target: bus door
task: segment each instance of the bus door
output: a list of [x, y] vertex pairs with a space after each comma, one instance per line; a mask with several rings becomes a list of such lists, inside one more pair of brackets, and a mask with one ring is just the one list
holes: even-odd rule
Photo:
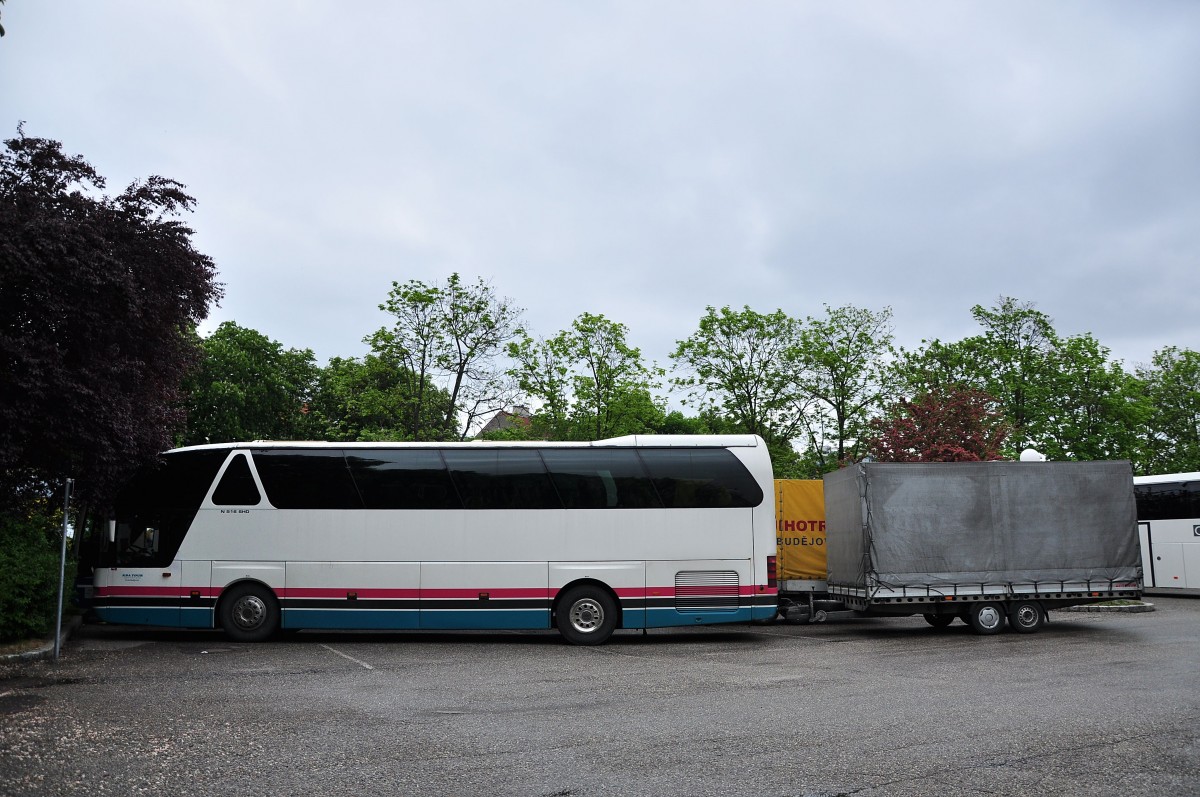
[[[1143, 578], [1145, 587], [1166, 588], [1184, 588], [1195, 587], [1188, 582], [1188, 554], [1190, 547], [1200, 551], [1200, 547], [1192, 546], [1179, 541], [1179, 530], [1184, 524], [1179, 521], [1160, 521], [1154, 523], [1143, 521], [1138, 523], [1143, 555]], [[1191, 563], [1195, 571], [1200, 572], [1200, 556], [1196, 556], [1197, 561]], [[1192, 531], [1200, 530], [1199, 526]], [[1154, 536], [1157, 532], [1159, 539]]]
[[1143, 588], [1150, 588], [1156, 586], [1155, 577], [1156, 570], [1154, 564], [1150, 522], [1140, 521], [1138, 525], [1139, 537], [1143, 567]]
[[183, 581], [182, 564], [176, 561], [155, 566], [153, 561], [158, 559], [161, 533], [157, 527], [141, 523], [119, 522], [115, 530], [115, 545], [120, 557], [121, 566], [109, 568], [101, 580], [104, 584], [97, 584], [97, 598], [106, 609], [102, 615], [108, 622], [170, 626], [180, 626], [180, 604]]

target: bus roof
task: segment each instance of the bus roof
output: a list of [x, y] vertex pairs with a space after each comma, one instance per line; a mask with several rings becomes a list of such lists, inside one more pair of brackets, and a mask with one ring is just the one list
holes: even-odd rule
[[457, 442], [348, 442], [262, 440], [198, 445], [173, 449], [165, 453], [177, 453], [187, 451], [277, 448], [306, 449], [335, 448], [339, 449], [472, 448], [628, 447], [756, 447], [766, 445], [760, 436], [753, 435], [630, 435], [596, 441], [479, 441]]
[[1134, 476], [1134, 485], [1200, 481], [1200, 472], [1190, 472], [1186, 473], [1163, 474], [1140, 476]]

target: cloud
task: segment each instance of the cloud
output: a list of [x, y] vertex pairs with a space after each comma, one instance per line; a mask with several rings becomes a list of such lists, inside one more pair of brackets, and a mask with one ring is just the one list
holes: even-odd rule
[[819, 315], [823, 304], [894, 308], [898, 339], [910, 346], [929, 336], [950, 340], [976, 332], [969, 308], [1008, 295], [1036, 303], [1067, 334], [1091, 332], [1120, 358], [1142, 362], [1164, 345], [1200, 348], [1200, 301], [1195, 268], [1200, 247], [1200, 101], [1200, 8], [1188, 3], [830, 4], [818, 3], [488, 4], [97, 3], [65, 1], [6, 8], [8, 35], [0, 45], [0, 105], [10, 129], [26, 118], [30, 134], [57, 138], [119, 184], [153, 172], [180, 179], [198, 199], [197, 243], [217, 260], [228, 296], [211, 323], [230, 318], [323, 358], [362, 354], [361, 338], [387, 320], [376, 309], [394, 281], [484, 277], [526, 309], [532, 330], [549, 337], [585, 310], [628, 324], [631, 342], [660, 363], [711, 304]]

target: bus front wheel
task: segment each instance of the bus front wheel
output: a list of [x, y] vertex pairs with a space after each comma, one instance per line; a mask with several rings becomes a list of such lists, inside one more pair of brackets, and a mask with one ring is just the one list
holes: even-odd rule
[[269, 638], [279, 629], [280, 617], [277, 601], [270, 590], [260, 585], [247, 583], [235, 586], [221, 603], [220, 616], [224, 633], [236, 642], [259, 642]]
[[556, 614], [556, 624], [563, 637], [569, 642], [579, 645], [599, 645], [607, 641], [615, 629], [617, 621], [617, 607], [611, 596], [601, 588], [585, 585], [571, 588], [559, 602]]

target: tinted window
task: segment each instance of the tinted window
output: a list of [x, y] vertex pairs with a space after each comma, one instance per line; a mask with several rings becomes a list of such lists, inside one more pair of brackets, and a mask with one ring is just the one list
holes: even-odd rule
[[1200, 517], [1200, 484], [1192, 482], [1176, 482], [1171, 483], [1140, 485], [1135, 487], [1138, 519], [1145, 520], [1187, 519]]
[[640, 453], [647, 470], [665, 506], [678, 508], [750, 507], [759, 505], [763, 499], [762, 490], [739, 460], [730, 452], [724, 449], [686, 448], [644, 449]]
[[279, 509], [356, 509], [362, 506], [341, 450], [328, 450], [274, 449], [254, 452], [255, 464], [270, 503]]
[[587, 449], [545, 449], [542, 455], [564, 507], [572, 509], [601, 508], [653, 508], [662, 506], [636, 452], [626, 449], [591, 448]]
[[238, 454], [233, 458], [222, 477], [213, 495], [213, 503], [220, 505], [256, 505], [260, 502], [261, 497], [253, 478], [244, 454]]
[[212, 483], [220, 466], [228, 455], [228, 450], [204, 450], [166, 454], [159, 465], [142, 471], [122, 489], [118, 495], [116, 504], [118, 513], [142, 510], [148, 508], [162, 508], [198, 510]]
[[[99, 562], [107, 565], [168, 566], [178, 550], [221, 465], [228, 454], [228, 450], [205, 450], [166, 454], [158, 466], [142, 472], [121, 490], [116, 500], [114, 516], [117, 521], [117, 533], [115, 543]], [[106, 541], [106, 537], [101, 530], [98, 535]]]
[[484, 449], [474, 450], [454, 449], [443, 452], [454, 483], [466, 509], [533, 509], [562, 508], [538, 451], [533, 450], [505, 449]]
[[413, 449], [383, 449], [379, 450], [347, 450], [346, 458], [365, 507], [369, 509], [461, 509], [462, 505], [451, 482], [440, 453], [435, 450]]

